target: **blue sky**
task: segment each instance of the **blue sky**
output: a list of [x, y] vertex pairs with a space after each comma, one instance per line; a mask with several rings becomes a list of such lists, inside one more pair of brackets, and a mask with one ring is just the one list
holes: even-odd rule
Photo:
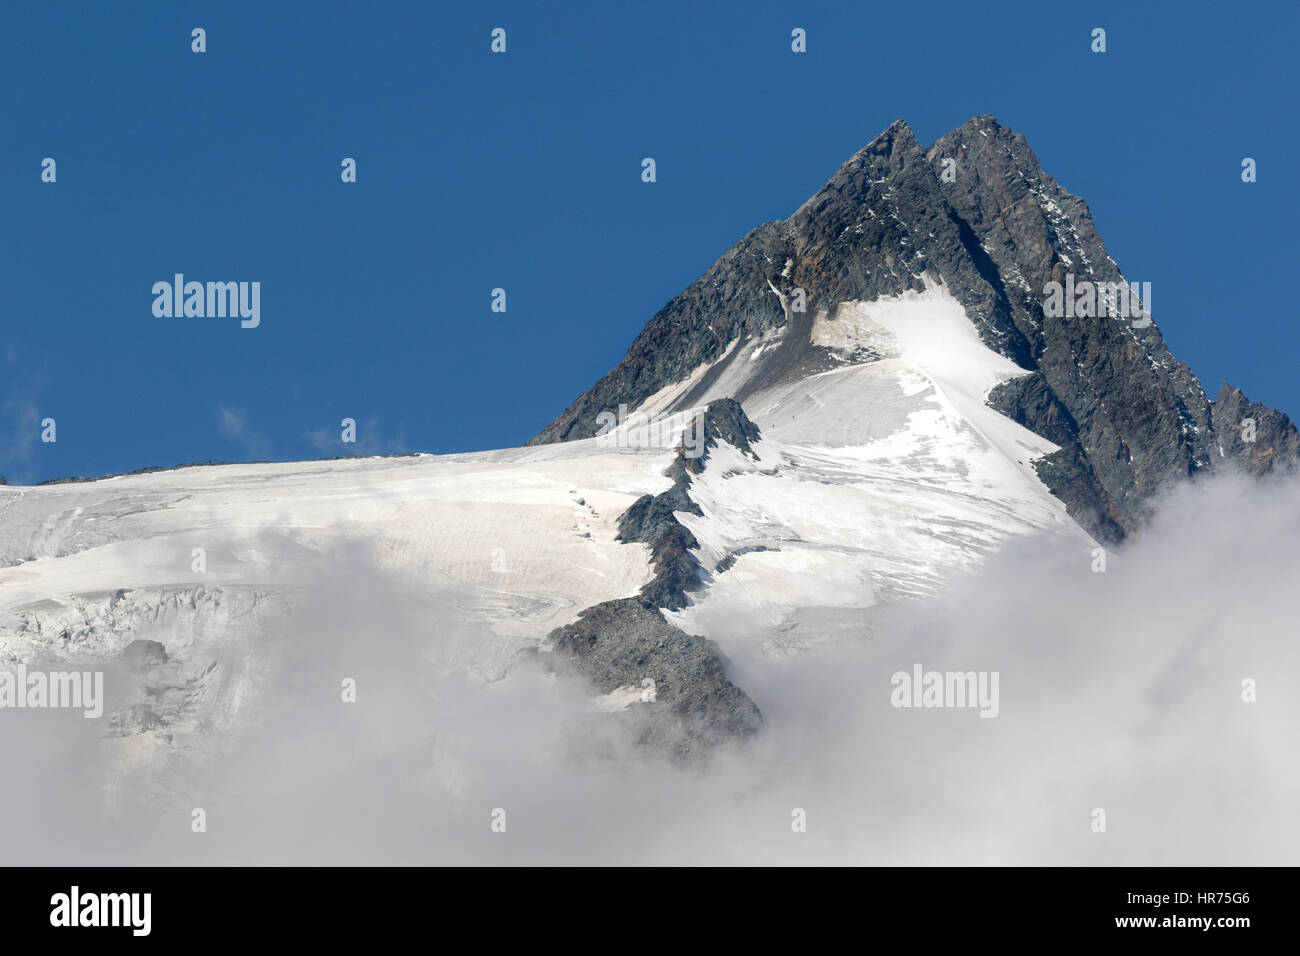
[[[926, 144], [976, 114], [990, 113], [1027, 136], [1045, 169], [1088, 203], [1112, 255], [1131, 280], [1153, 282], [1154, 314], [1172, 348], [1213, 393], [1226, 377], [1254, 399], [1300, 414], [1295, 362], [1300, 339], [1290, 288], [1297, 252], [1295, 175], [1298, 5], [1163, 3], [657, 3], [7, 3], [0, 32], [0, 473], [16, 483], [190, 461], [301, 458], [361, 451], [466, 451], [523, 443], [620, 359], [645, 321], [757, 223], [786, 217], [854, 152], [900, 116]], [[261, 326], [242, 330], [236, 320], [155, 319], [151, 286], [178, 271], [192, 279], [261, 281]], [[338, 442], [341, 418], [358, 421], [358, 445]], [[507, 29], [507, 53], [489, 52], [492, 28]], [[341, 158], [357, 159], [357, 183], [340, 182]], [[1108, 52], [1090, 52], [1090, 30], [1107, 29]], [[659, 181], [642, 184], [640, 160], [655, 157]], [[1240, 161], [1257, 159], [1258, 183], [1241, 183]], [[792, 28], [807, 30], [808, 53], [790, 52]], [[207, 30], [207, 53], [191, 53], [191, 28]], [[41, 443], [39, 421], [56, 419], [57, 443]], [[507, 312], [490, 311], [493, 288], [507, 289]], [[57, 160], [57, 182], [41, 183], [43, 158]]]

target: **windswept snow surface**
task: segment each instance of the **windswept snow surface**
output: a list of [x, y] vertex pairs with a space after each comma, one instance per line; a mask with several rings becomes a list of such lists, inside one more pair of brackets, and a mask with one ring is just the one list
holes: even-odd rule
[[[600, 449], [592, 440], [564, 445], [465, 455], [358, 459], [304, 463], [212, 466], [22, 489], [0, 488], [3, 528], [0, 538], [0, 627], [12, 646], [14, 631], [32, 603], [64, 601], [76, 595], [149, 587], [260, 587], [273, 578], [272, 559], [258, 549], [267, 538], [299, 549], [303, 560], [319, 560], [345, 544], [363, 547], [376, 565], [404, 581], [411, 591], [454, 589], [461, 595], [465, 617], [482, 623], [506, 644], [568, 622], [590, 604], [635, 593], [650, 577], [644, 546], [615, 544], [617, 518], [639, 495], [661, 491], [670, 483], [661, 474], [672, 455], [655, 449]], [[203, 549], [205, 570], [193, 570], [197, 548]]]
[[[56, 669], [117, 656], [133, 639], [159, 640], [172, 660], [162, 701], [150, 702], [151, 719], [128, 729], [164, 733], [235, 729], [246, 705], [257, 706], [261, 681], [290, 650], [276, 640], [284, 615], [337, 594], [362, 566], [385, 590], [370, 601], [402, 604], [400, 612], [426, 636], [419, 654], [434, 673], [458, 674], [484, 684], [504, 677], [514, 657], [594, 603], [635, 594], [651, 575], [645, 546], [615, 543], [617, 517], [640, 495], [664, 490], [669, 453], [653, 449], [602, 449], [590, 442], [480, 454], [199, 467], [95, 481], [0, 491], [0, 665], [39, 660]], [[379, 642], [359, 608], [352, 639], [362, 649]]]

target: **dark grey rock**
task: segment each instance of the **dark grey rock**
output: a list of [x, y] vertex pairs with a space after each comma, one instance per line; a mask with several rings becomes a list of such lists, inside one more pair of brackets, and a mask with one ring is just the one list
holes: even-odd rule
[[[1240, 466], [1249, 474], [1260, 476], [1279, 470], [1293, 470], [1300, 459], [1300, 435], [1288, 416], [1258, 403], [1250, 402], [1242, 391], [1224, 382], [1212, 407], [1215, 434], [1224, 457]], [[1254, 421], [1254, 441], [1245, 441], [1248, 433], [1242, 426], [1249, 419]]]
[[642, 687], [646, 678], [654, 682], [655, 702], [632, 706], [649, 710], [637, 727], [637, 742], [679, 760], [694, 760], [715, 746], [756, 734], [763, 720], [751, 699], [725, 676], [726, 660], [715, 643], [704, 637], [688, 634], [667, 623], [659, 611], [634, 597], [602, 603], [584, 611], [578, 620], [549, 634], [558, 662], [585, 676], [601, 694], [623, 687]]

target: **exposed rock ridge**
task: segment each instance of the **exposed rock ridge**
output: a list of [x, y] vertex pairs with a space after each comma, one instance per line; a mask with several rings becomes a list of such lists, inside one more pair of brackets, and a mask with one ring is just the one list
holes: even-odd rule
[[733, 399], [711, 402], [696, 423], [705, 437], [699, 457], [689, 457], [683, 443], [665, 474], [673, 479], [673, 486], [662, 494], [641, 496], [619, 519], [619, 540], [649, 545], [656, 574], [637, 596], [604, 602], [584, 610], [577, 620], [547, 635], [559, 660], [588, 679], [601, 694], [642, 686], [648, 689], [630, 713], [640, 743], [679, 760], [693, 760], [720, 743], [752, 735], [761, 727], [762, 717], [753, 701], [726, 677], [726, 658], [712, 640], [682, 631], [666, 621], [660, 609], [678, 609], [688, 604], [687, 592], [701, 587], [706, 574], [690, 552], [699, 543], [673, 512], [703, 513], [689, 495], [691, 476], [705, 469], [709, 452], [722, 440], [751, 455], [760, 432]]

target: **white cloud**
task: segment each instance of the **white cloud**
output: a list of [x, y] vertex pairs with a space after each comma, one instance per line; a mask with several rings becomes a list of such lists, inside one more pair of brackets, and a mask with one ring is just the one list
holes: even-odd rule
[[248, 423], [246, 415], [242, 410], [221, 406], [219, 410], [219, 430], [221, 434], [237, 442], [248, 457], [256, 459], [266, 459], [271, 457], [271, 442], [265, 435]]

